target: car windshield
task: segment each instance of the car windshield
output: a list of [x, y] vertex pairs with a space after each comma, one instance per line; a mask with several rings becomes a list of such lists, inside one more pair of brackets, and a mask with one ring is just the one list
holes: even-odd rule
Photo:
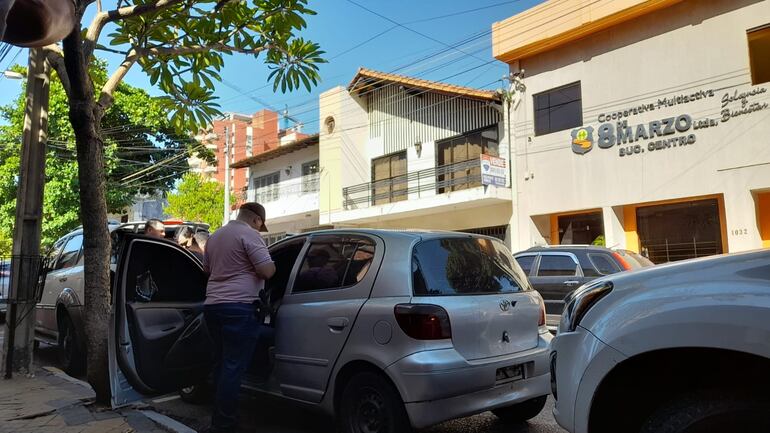
[[529, 289], [526, 277], [505, 246], [500, 242], [485, 238], [447, 238], [423, 241], [414, 248], [412, 264], [414, 296], [474, 295], [516, 292]]

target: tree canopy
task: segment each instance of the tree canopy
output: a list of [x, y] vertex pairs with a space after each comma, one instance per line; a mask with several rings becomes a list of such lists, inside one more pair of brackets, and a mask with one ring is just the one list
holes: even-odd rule
[[[211, 232], [222, 226], [224, 206], [224, 186], [217, 182], [207, 180], [195, 173], [189, 173], [184, 175], [175, 192], [168, 195], [168, 205], [164, 210], [164, 212], [175, 217], [179, 217], [187, 221], [202, 222], [209, 224]], [[231, 195], [231, 204], [236, 201], [235, 196]]]
[[[171, 189], [187, 168], [186, 157], [175, 163], [156, 167], [146, 176], [137, 175], [126, 181], [121, 180], [156, 163], [186, 150], [190, 140], [176, 135], [169, 119], [169, 114], [162, 102], [141, 89], [122, 83], [115, 91], [115, 103], [106, 111], [102, 121], [105, 138], [105, 148], [107, 184], [107, 208], [110, 213], [119, 213], [132, 203], [137, 194], [150, 194]], [[49, 141], [46, 164], [46, 185], [44, 199], [42, 240], [44, 245], [50, 245], [58, 238], [81, 224], [78, 190], [79, 186], [73, 131], [67, 115], [69, 109], [66, 95], [59, 80], [51, 79], [48, 129]], [[16, 206], [17, 182], [20, 160], [20, 149], [24, 118], [24, 89], [20, 89], [20, 94], [14, 102], [0, 108], [0, 114], [8, 123], [0, 127], [0, 254], [10, 253]], [[95, 62], [91, 70], [92, 79], [97, 83], [106, 82], [106, 70], [103, 62]], [[15, 68], [20, 72], [26, 72], [21, 68]]]

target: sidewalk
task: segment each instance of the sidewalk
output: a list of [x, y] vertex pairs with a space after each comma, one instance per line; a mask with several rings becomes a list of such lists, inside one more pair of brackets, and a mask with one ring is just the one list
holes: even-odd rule
[[94, 394], [88, 385], [66, 375], [57, 369], [46, 367], [37, 371], [35, 376], [31, 378], [16, 375], [10, 380], [0, 379], [0, 433], [105, 433], [109, 432], [120, 433], [195, 433], [191, 429], [153, 411], [130, 407], [117, 410], [95, 408], [92, 403]]

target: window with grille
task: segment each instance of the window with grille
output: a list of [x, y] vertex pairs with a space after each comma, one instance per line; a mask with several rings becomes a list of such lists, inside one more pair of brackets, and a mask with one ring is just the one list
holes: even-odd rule
[[539, 136], [576, 127], [582, 125], [583, 121], [582, 116], [582, 105], [581, 86], [580, 81], [572, 84], [567, 85], [540, 93], [533, 96], [534, 104], [534, 119], [535, 135]]
[[305, 194], [319, 191], [319, 160], [312, 161], [302, 164], [302, 194]]
[[259, 203], [264, 203], [278, 200], [279, 196], [279, 192], [280, 172], [276, 172], [263, 176], [257, 177], [253, 179], [253, 188], [255, 191], [255, 200]]

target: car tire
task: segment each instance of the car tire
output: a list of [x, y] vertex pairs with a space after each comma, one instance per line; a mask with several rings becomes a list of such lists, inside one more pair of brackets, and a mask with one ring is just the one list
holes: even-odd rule
[[380, 374], [372, 372], [361, 372], [353, 376], [346, 385], [341, 396], [338, 418], [339, 430], [343, 433], [409, 433], [412, 429], [403, 402], [396, 388], [385, 378]]
[[521, 423], [537, 416], [543, 409], [547, 400], [547, 396], [542, 396], [509, 406], [493, 409], [492, 413], [502, 420], [509, 423]]
[[754, 396], [750, 397], [732, 394], [724, 392], [704, 392], [682, 396], [660, 407], [644, 422], [640, 433], [714, 433], [731, 431], [746, 433], [764, 433], [770, 431], [770, 420], [767, 415], [770, 411], [770, 400]]
[[198, 405], [204, 404], [210, 401], [212, 394], [211, 387], [206, 384], [196, 384], [183, 388], [179, 390], [179, 395], [182, 400], [187, 403]]
[[60, 364], [63, 370], [68, 374], [72, 376], [76, 376], [81, 374], [85, 371], [86, 363], [86, 359], [83, 346], [79, 340], [73, 323], [69, 316], [65, 313], [60, 320], [58, 332], [58, 351]]

